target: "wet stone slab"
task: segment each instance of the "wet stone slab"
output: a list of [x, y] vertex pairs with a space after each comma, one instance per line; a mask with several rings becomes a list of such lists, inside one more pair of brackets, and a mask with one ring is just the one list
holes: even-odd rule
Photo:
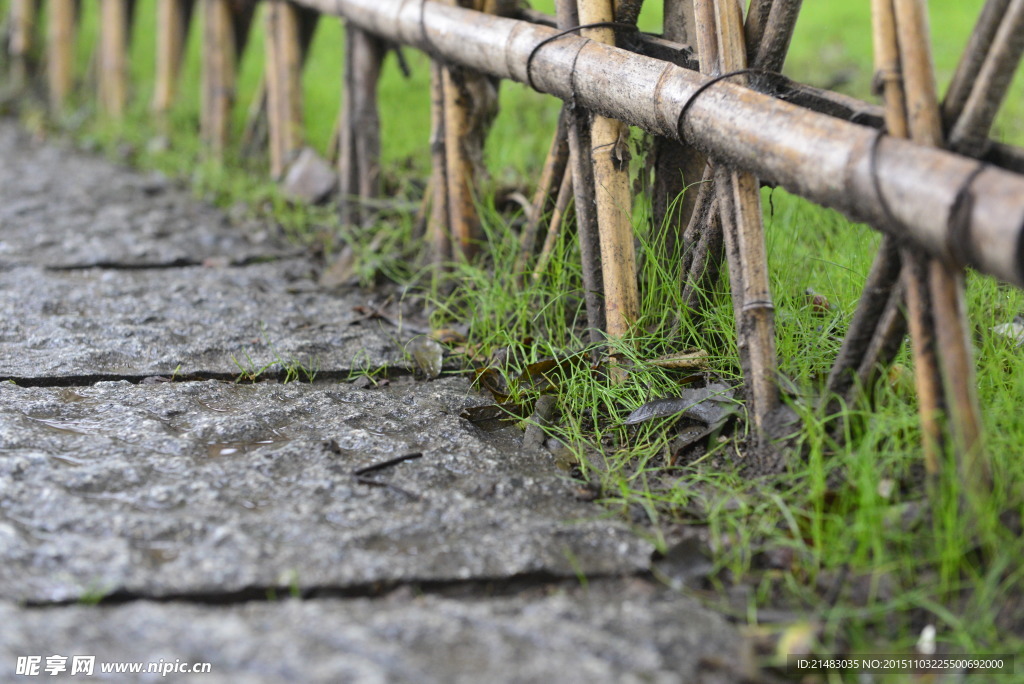
[[277, 373], [289, 365], [302, 374], [303, 369], [339, 372], [410, 366], [404, 347], [413, 334], [381, 319], [369, 319], [355, 308], [370, 305], [382, 296], [355, 291], [327, 292], [315, 285], [311, 266], [303, 260], [286, 260], [243, 267], [197, 267], [151, 270], [101, 270], [52, 271], [24, 266], [0, 271], [0, 379], [108, 376], [129, 377], [200, 373], [235, 375], [268, 367]]
[[627, 586], [593, 584], [587, 589], [558, 589], [554, 593], [471, 599], [422, 596], [400, 591], [381, 599], [258, 602], [219, 607], [141, 602], [121, 606], [50, 609], [20, 609], [0, 603], [0, 668], [12, 668], [18, 655], [91, 654], [102, 662], [210, 663], [210, 673], [189, 679], [171, 674], [170, 681], [239, 682], [406, 682], [447, 684], [457, 682], [666, 682], [736, 682], [748, 668], [742, 642], [732, 627], [689, 600], [636, 581]]
[[[370, 390], [343, 385], [275, 384], [239, 385], [215, 381], [150, 385], [106, 382], [83, 388], [24, 388], [0, 383], [0, 599], [49, 603], [111, 593], [151, 596], [218, 594], [265, 587], [339, 588], [403, 582], [631, 573], [648, 567], [651, 548], [598, 507], [574, 500], [574, 487], [544, 453], [522, 453], [510, 439], [482, 433], [458, 416], [465, 406], [482, 402], [460, 378]], [[377, 483], [358, 482], [353, 469], [418, 451], [423, 457], [366, 475]]]
[[253, 224], [233, 226], [223, 212], [199, 202], [190, 193], [157, 174], [143, 175], [96, 157], [78, 152], [66, 146], [35, 144], [11, 122], [0, 122], [0, 205], [0, 266], [24, 264], [64, 267], [194, 264], [210, 259], [242, 264], [256, 258], [293, 253], [277, 236], [277, 231]]

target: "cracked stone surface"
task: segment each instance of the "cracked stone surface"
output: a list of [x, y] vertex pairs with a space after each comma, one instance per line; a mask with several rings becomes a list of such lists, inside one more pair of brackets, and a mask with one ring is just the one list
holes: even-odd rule
[[531, 592], [511, 597], [457, 598], [414, 595], [401, 591], [380, 599], [284, 601], [219, 607], [141, 602], [120, 606], [25, 610], [0, 604], [0, 650], [0, 663], [13, 663], [22, 655], [85, 654], [95, 655], [98, 662], [156, 662], [211, 663], [211, 672], [189, 678], [171, 675], [169, 681], [238, 682], [389, 682], [427, 683], [526, 682], [606, 683], [643, 682], [669, 683], [736, 682], [748, 669], [746, 655], [727, 623], [688, 599], [667, 594], [641, 581], [626, 587], [593, 585], [588, 589], [559, 589], [550, 594]]
[[[103, 382], [88, 388], [20, 388], [6, 383], [0, 391], [0, 596], [37, 602], [75, 600], [91, 594], [125, 592], [150, 596], [228, 592], [262, 586], [350, 586], [392, 582], [547, 575], [630, 573], [647, 568], [651, 549], [620, 523], [602, 519], [601, 509], [573, 500], [573, 486], [542, 453], [526, 454], [504, 441], [495, 442], [458, 416], [465, 405], [478, 402], [461, 379], [446, 380], [375, 390], [288, 384], [238, 385], [216, 381], [151, 385]], [[351, 470], [414, 451], [424, 456], [366, 476], [392, 487], [359, 483]]]
[[327, 292], [316, 287], [309, 262], [288, 260], [243, 267], [193, 267], [152, 270], [111, 270], [95, 269], [58, 271], [21, 267], [0, 271], [0, 379], [83, 376], [145, 376], [200, 373], [234, 374], [273, 365], [272, 371], [297, 362], [302, 368], [336, 372], [408, 366], [403, 346], [413, 335], [379, 319], [366, 320], [353, 307], [370, 304], [375, 296], [357, 291]]
[[[409, 368], [404, 346], [417, 331], [365, 315], [379, 304], [369, 292], [322, 290], [313, 277], [316, 268], [262, 228], [247, 231], [162, 178], [134, 172], [61, 146], [38, 145], [7, 123], [0, 124], [0, 381], [0, 419], [0, 681], [11, 679], [20, 656], [96, 655], [98, 662], [204, 661], [213, 665], [209, 676], [141, 676], [130, 681], [292, 682], [732, 682], [747, 673], [744, 642], [733, 627], [692, 600], [650, 581], [651, 543], [606, 509], [576, 499], [576, 485], [543, 449], [524, 449], [516, 428], [486, 434], [460, 416], [464, 408], [486, 402], [459, 376], [426, 382], [395, 376], [388, 385], [338, 382], [384, 366]], [[321, 371], [316, 382], [237, 384], [223, 380], [268, 366], [277, 375], [290, 363]], [[414, 453], [422, 456], [360, 475], [355, 470]], [[160, 382], [175, 373], [220, 380]], [[100, 681], [126, 681], [131, 675], [96, 675]]]
[[78, 267], [106, 264], [132, 266], [200, 263], [211, 258], [237, 263], [295, 252], [265, 227], [233, 226], [223, 212], [195, 200], [191, 194], [158, 174], [143, 174], [76, 151], [66, 145], [37, 145], [11, 124], [0, 125], [0, 146], [3, 162], [0, 166], [0, 182], [4, 200], [0, 205], [0, 265], [30, 264], [53, 267]]

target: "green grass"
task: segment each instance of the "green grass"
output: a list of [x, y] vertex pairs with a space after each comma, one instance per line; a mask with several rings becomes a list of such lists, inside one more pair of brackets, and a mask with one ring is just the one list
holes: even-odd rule
[[[959, 653], [1017, 653], [1024, 647], [1024, 541], [1013, 530], [1024, 516], [1024, 411], [1024, 353], [991, 329], [1024, 312], [1023, 293], [972, 273], [967, 293], [978, 367], [978, 387], [996, 485], [983, 501], [963, 503], [964, 488], [950, 460], [929, 493], [922, 477], [920, 437], [907, 350], [902, 350], [889, 380], [879, 383], [872, 396], [834, 416], [821, 415], [816, 398], [848, 325], [879, 239], [878, 234], [779, 190], [763, 194], [781, 372], [789, 379], [787, 400], [803, 421], [787, 472], [768, 479], [744, 475], [743, 422], [712, 437], [704, 453], [669, 466], [665, 457], [682, 422], [672, 417], [627, 427], [624, 417], [649, 400], [683, 391], [687, 375], [651, 364], [657, 356], [696, 347], [709, 351], [709, 374], [735, 384], [739, 379], [727, 275], [705, 294], [702, 318], [683, 315], [674, 267], [679, 255], [667, 253], [661, 231], [650, 226], [643, 200], [638, 201], [634, 220], [643, 262], [643, 312], [632, 340], [618, 347], [630, 372], [624, 384], [612, 386], [585, 364], [577, 364], [556, 383], [557, 419], [548, 429], [580, 476], [600, 485], [603, 505], [633, 521], [663, 547], [685, 533], [698, 531], [709, 541], [716, 566], [703, 597], [759, 632], [780, 631], [805, 619], [813, 622], [814, 648], [826, 653], [846, 649], [893, 653], [909, 652], [925, 624], [935, 624], [942, 648]], [[291, 205], [266, 178], [266, 161], [231, 149], [223, 166], [205, 159], [196, 135], [198, 89], [186, 86], [172, 114], [166, 150], [150, 143], [159, 134], [148, 114], [152, 43], [137, 39], [132, 48], [134, 95], [128, 116], [119, 124], [95, 118], [91, 94], [84, 89], [56, 122], [87, 144], [191, 180], [199, 195], [226, 206], [239, 202], [278, 221], [296, 241], [351, 245], [362, 256], [360, 277], [369, 283], [378, 271], [403, 282], [422, 276], [413, 264], [409, 216], [392, 215], [373, 229], [343, 232], [331, 209]], [[488, 257], [477, 262], [453, 264], [449, 282], [435, 291], [434, 324], [468, 329], [466, 348], [478, 359], [504, 349], [506, 360], [498, 369], [510, 385], [511, 400], [528, 404], [539, 392], [534, 383], [516, 381], [531, 363], [588, 349], [578, 252], [567, 229], [546, 272], [537, 280], [515, 272], [519, 217], [500, 214], [488, 192], [482, 201]], [[869, 3], [806, 2], [786, 71], [795, 78], [870, 99], [871, 59]], [[428, 165], [428, 68], [424, 57], [406, 49], [413, 76], [406, 81], [389, 55], [381, 84], [383, 157], [387, 187], [400, 198], [414, 202]], [[492, 189], [510, 186], [530, 191], [554, 128], [559, 103], [514, 84], [501, 86], [501, 112], [486, 150]], [[338, 112], [343, 34], [337, 20], [322, 21], [304, 79], [307, 141], [324, 153]], [[930, 5], [939, 83], [948, 83], [980, 4], [934, 0]], [[1020, 73], [995, 128], [997, 139], [1024, 145], [1024, 77]], [[262, 66], [260, 29], [243, 61], [234, 130], [237, 139]], [[82, 82], [89, 83], [88, 65], [97, 27], [95, 3], [86, 3], [78, 51]], [[138, 36], [152, 35], [153, 0], [139, 0]], [[193, 31], [184, 82], [198, 84], [198, 34]], [[807, 287], [825, 296], [833, 307], [823, 315], [806, 302]], [[660, 27], [659, 7], [649, 4], [641, 21], [648, 30]], [[386, 244], [370, 247], [377, 230], [386, 230]]]

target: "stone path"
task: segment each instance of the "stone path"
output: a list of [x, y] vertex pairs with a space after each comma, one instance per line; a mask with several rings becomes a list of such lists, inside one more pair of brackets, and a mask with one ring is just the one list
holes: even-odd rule
[[[516, 432], [483, 433], [459, 416], [464, 408], [483, 402], [459, 376], [415, 383], [408, 374], [379, 389], [345, 381], [370, 368], [410, 369], [403, 346], [412, 334], [356, 311], [374, 296], [357, 290], [325, 292], [311, 279], [312, 265], [264, 228], [235, 225], [163, 178], [135, 173], [60, 146], [36, 146], [8, 123], [0, 123], [0, 376], [0, 498], [0, 681], [13, 680], [18, 657], [94, 655], [100, 681], [307, 682], [734, 682], [748, 668], [742, 640], [725, 620], [649, 579], [651, 544], [600, 508], [574, 499], [574, 488], [547, 454], [521, 450]], [[210, 662], [210, 675], [100, 674], [103, 662], [161, 662]], [[285, 373], [276, 361], [318, 371], [316, 382], [234, 384], [241, 368], [270, 377]], [[354, 470], [411, 453], [422, 456], [360, 476]]]

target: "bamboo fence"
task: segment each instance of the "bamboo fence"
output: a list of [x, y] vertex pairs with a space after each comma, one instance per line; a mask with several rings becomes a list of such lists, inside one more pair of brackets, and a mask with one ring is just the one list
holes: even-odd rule
[[[981, 483], [987, 478], [964, 307], [964, 268], [969, 267], [1024, 288], [1024, 151], [990, 141], [990, 128], [1024, 52], [1024, 0], [987, 0], [945, 100], [939, 102], [929, 51], [925, 0], [872, 0], [877, 76], [883, 107], [786, 80], [780, 73], [801, 8], [801, 0], [752, 0], [745, 14], [738, 0], [665, 0], [665, 34], [653, 37], [636, 31], [639, 1], [558, 0], [555, 18], [497, 0], [157, 0], [156, 67], [153, 112], [162, 119], [176, 98], [186, 37], [197, 16], [202, 30], [201, 136], [215, 155], [226, 149], [240, 59], [259, 3], [263, 2], [266, 61], [263, 85], [249, 119], [265, 118], [270, 172], [280, 179], [303, 144], [301, 77], [313, 31], [323, 15], [346, 21], [345, 70], [336, 142], [343, 222], [365, 222], [368, 204], [380, 191], [377, 85], [384, 53], [395, 45], [416, 47], [431, 57], [432, 174], [423, 204], [428, 241], [436, 267], [471, 256], [480, 238], [475, 191], [482, 173], [482, 146], [494, 114], [496, 79], [524, 83], [565, 102], [521, 238], [522, 268], [537, 251], [546, 259], [570, 201], [574, 199], [591, 340], [627, 340], [638, 314], [637, 262], [630, 219], [631, 190], [623, 143], [632, 125], [655, 135], [654, 213], [661, 219], [685, 181], [706, 180], [679, 205], [667, 238], [684, 242], [681, 287], [690, 300], [726, 263], [731, 276], [740, 357], [755, 437], [765, 446], [777, 435], [779, 398], [774, 342], [774, 321], [758, 188], [767, 182], [879, 229], [885, 236], [849, 331], [829, 377], [828, 392], [851, 399], [894, 356], [908, 328], [912, 336], [928, 472], [936, 472], [939, 450], [952, 444], [966, 477]], [[74, 86], [72, 56], [79, 2], [48, 0], [43, 14], [37, 0], [10, 0], [6, 46], [11, 84], [24, 88], [40, 64], [39, 18], [45, 16], [45, 60], [49, 102], [57, 110]], [[102, 22], [98, 53], [98, 100], [107, 116], [122, 116], [129, 98], [128, 57], [134, 1], [100, 0]], [[936, 418], [943, 412], [949, 416], [948, 436]]]

